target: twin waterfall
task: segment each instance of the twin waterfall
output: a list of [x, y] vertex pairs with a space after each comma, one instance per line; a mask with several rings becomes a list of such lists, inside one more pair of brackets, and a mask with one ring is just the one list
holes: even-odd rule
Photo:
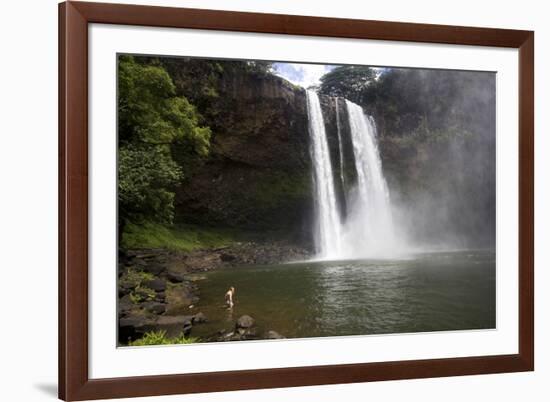
[[[335, 260], [377, 257], [395, 254], [397, 246], [387, 185], [383, 173], [377, 145], [376, 128], [372, 119], [365, 115], [361, 107], [345, 99], [347, 111], [351, 145], [352, 143], [356, 182], [351, 186], [346, 183], [346, 177], [340, 116], [336, 102], [336, 113], [338, 141], [338, 174], [334, 174], [321, 106], [317, 92], [307, 90], [307, 100], [309, 123], [309, 132], [311, 140], [311, 154], [313, 165], [315, 227], [314, 236], [317, 258], [323, 260]], [[337, 195], [337, 188], [342, 189], [342, 198]], [[335, 180], [340, 180], [339, 186], [335, 186]]]

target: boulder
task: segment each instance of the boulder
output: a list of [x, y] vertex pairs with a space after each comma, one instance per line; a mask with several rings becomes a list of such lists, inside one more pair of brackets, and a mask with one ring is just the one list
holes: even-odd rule
[[161, 314], [165, 312], [166, 310], [166, 306], [165, 304], [153, 301], [149, 301], [141, 304], [142, 307], [147, 311], [156, 314]]
[[144, 265], [143, 267], [143, 271], [150, 273], [156, 276], [160, 275], [162, 273], [166, 270], [165, 266], [161, 264], [153, 262]]
[[267, 339], [282, 339], [286, 338], [275, 331], [271, 330], [269, 331], [268, 331], [265, 337]]
[[166, 282], [163, 280], [157, 278], [146, 282], [145, 284], [148, 288], [152, 289], [157, 292], [162, 292], [166, 290]]
[[201, 312], [200, 312], [195, 315], [194, 315], [192, 319], [192, 323], [195, 324], [203, 323], [207, 322], [207, 319], [205, 315]]
[[169, 270], [166, 274], [166, 278], [170, 281], [174, 283], [180, 283], [184, 281], [185, 279], [183, 274], [178, 272], [170, 271]]
[[189, 306], [193, 304], [197, 303], [198, 299], [194, 294], [193, 290], [184, 283], [173, 286], [166, 290], [167, 314], [172, 315], [177, 315], [186, 314], [189, 310]]
[[139, 331], [146, 326], [151, 323], [151, 320], [147, 317], [141, 314], [130, 313], [132, 314], [119, 319], [118, 339], [120, 343], [124, 344], [129, 341], [127, 340], [136, 339], [143, 335], [145, 331]]
[[246, 329], [250, 328], [254, 326], [255, 322], [253, 318], [247, 315], [243, 315], [237, 320], [236, 324], [236, 328], [239, 329], [239, 328]]
[[159, 330], [165, 330], [168, 337], [175, 337], [181, 334], [188, 335], [192, 328], [192, 316], [161, 316], [154, 325]]
[[235, 260], [237, 258], [234, 255], [226, 253], [221, 253], [220, 256], [221, 261], [226, 262], [230, 262]]
[[134, 306], [133, 302], [131, 300], [130, 296], [127, 294], [125, 295], [119, 299], [118, 304], [118, 310], [119, 314], [124, 314], [130, 311]]

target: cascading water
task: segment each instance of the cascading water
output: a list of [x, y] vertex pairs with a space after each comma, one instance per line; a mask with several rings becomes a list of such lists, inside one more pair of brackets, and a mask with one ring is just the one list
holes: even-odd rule
[[395, 254], [397, 247], [388, 188], [383, 173], [377, 142], [376, 127], [373, 120], [364, 113], [362, 108], [358, 105], [346, 100], [347, 108], [357, 176], [357, 184], [355, 189], [353, 202], [345, 224], [346, 242], [347, 253], [352, 257], [381, 256], [391, 252]]
[[333, 172], [321, 106], [316, 92], [307, 90], [307, 100], [309, 123], [309, 130], [311, 141], [311, 153], [313, 165], [314, 191], [315, 191], [314, 204], [316, 217], [314, 238], [317, 255], [319, 259], [339, 259], [343, 252], [342, 241], [342, 223], [339, 215], [334, 183]]
[[398, 247], [394, 231], [389, 193], [382, 169], [377, 143], [376, 127], [373, 120], [365, 115], [361, 107], [345, 99], [347, 110], [357, 181], [353, 188], [348, 189], [345, 183], [342, 141], [338, 105], [336, 100], [336, 113], [340, 162], [340, 175], [347, 213], [344, 220], [340, 215], [334, 181], [333, 171], [322, 111], [318, 96], [315, 92], [307, 90], [307, 98], [315, 196], [314, 204], [316, 217], [314, 235], [314, 239], [318, 258], [327, 260], [378, 257], [396, 253]]

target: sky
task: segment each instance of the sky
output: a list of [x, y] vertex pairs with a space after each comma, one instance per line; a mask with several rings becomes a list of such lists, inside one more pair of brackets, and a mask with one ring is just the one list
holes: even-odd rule
[[280, 76], [297, 85], [307, 88], [312, 85], [319, 85], [319, 80], [322, 76], [336, 67], [335, 65], [312, 64], [286, 63], [274, 63], [273, 68], [275, 74]]

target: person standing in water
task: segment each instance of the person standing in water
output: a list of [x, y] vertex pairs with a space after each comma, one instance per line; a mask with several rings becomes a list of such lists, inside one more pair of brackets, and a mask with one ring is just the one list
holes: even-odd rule
[[229, 309], [232, 309], [234, 305], [234, 301], [233, 300], [235, 292], [235, 289], [232, 285], [227, 292], [225, 294], [225, 303]]

